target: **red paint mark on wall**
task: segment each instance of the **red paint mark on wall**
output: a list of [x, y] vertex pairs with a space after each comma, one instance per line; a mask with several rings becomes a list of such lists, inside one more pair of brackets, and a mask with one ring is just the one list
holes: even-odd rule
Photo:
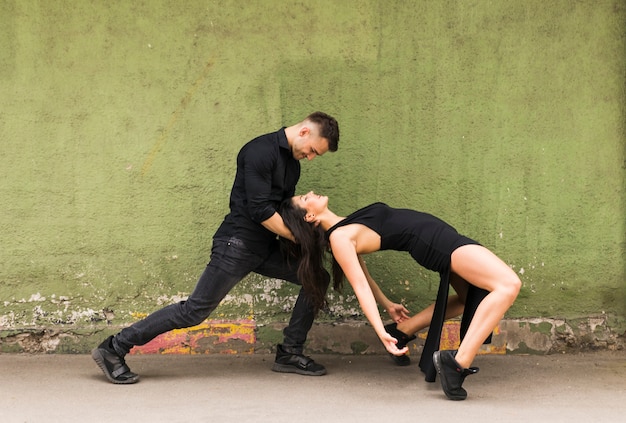
[[[442, 350], [454, 350], [458, 349], [460, 342], [460, 321], [446, 321], [443, 325], [440, 348]], [[498, 336], [500, 333], [500, 328], [498, 325], [494, 330], [491, 344], [482, 345], [478, 353], [479, 355], [490, 354], [506, 354], [506, 344], [503, 343], [499, 346], [497, 334]], [[426, 340], [427, 332], [417, 334], [420, 338]]]
[[224, 354], [253, 354], [256, 341], [256, 323], [252, 320], [220, 321], [207, 321], [199, 325], [188, 328], [178, 329], [162, 334], [143, 346], [136, 346], [131, 350], [130, 354], [213, 354], [217, 353]]

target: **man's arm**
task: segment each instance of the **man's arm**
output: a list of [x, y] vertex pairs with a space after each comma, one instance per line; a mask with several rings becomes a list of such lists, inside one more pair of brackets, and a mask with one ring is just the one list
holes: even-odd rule
[[282, 237], [290, 240], [296, 243], [296, 241], [292, 233], [286, 226], [282, 218], [279, 213], [275, 212], [272, 216], [261, 223], [265, 228], [278, 235]]

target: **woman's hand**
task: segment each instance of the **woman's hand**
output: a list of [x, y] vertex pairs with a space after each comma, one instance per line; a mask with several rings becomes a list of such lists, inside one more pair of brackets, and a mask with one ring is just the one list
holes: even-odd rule
[[401, 304], [394, 303], [390, 303], [386, 308], [387, 313], [388, 313], [395, 323], [400, 323], [410, 318], [409, 311]]
[[397, 344], [397, 340], [389, 334], [385, 332], [380, 338], [388, 352], [394, 355], [399, 356], [408, 353], [408, 348], [406, 345], [403, 349], [398, 349], [396, 345]]

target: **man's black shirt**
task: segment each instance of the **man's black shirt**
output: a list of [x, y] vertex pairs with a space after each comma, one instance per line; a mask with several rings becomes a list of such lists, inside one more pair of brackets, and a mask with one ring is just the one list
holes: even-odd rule
[[237, 170], [230, 198], [230, 211], [217, 231], [214, 237], [233, 236], [242, 240], [248, 248], [257, 254], [264, 256], [268, 253], [271, 243], [275, 241], [276, 235], [262, 226], [261, 223], [271, 217], [277, 211], [281, 201], [295, 194], [295, 188], [300, 176], [300, 163], [293, 156], [285, 134], [285, 127], [278, 131], [257, 137], [242, 147], [237, 157]]

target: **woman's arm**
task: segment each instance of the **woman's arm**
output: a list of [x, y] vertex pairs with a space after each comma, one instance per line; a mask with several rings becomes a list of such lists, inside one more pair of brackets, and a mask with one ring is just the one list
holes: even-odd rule
[[378, 304], [385, 308], [389, 314], [396, 323], [399, 323], [409, 318], [409, 311], [401, 304], [394, 303], [387, 298], [368, 271], [366, 264], [363, 258], [359, 254], [358, 258], [361, 268], [367, 280], [371, 290]]
[[352, 287], [360, 304], [361, 308], [385, 347], [389, 352], [396, 355], [400, 355], [405, 354], [408, 350], [407, 346], [400, 350], [396, 347], [397, 340], [387, 333], [382, 322], [378, 309], [374, 295], [371, 289], [358, 257], [354, 243], [350, 238], [341, 236], [336, 230], [331, 236], [330, 242], [334, 257], [342, 268], [345, 275]]

